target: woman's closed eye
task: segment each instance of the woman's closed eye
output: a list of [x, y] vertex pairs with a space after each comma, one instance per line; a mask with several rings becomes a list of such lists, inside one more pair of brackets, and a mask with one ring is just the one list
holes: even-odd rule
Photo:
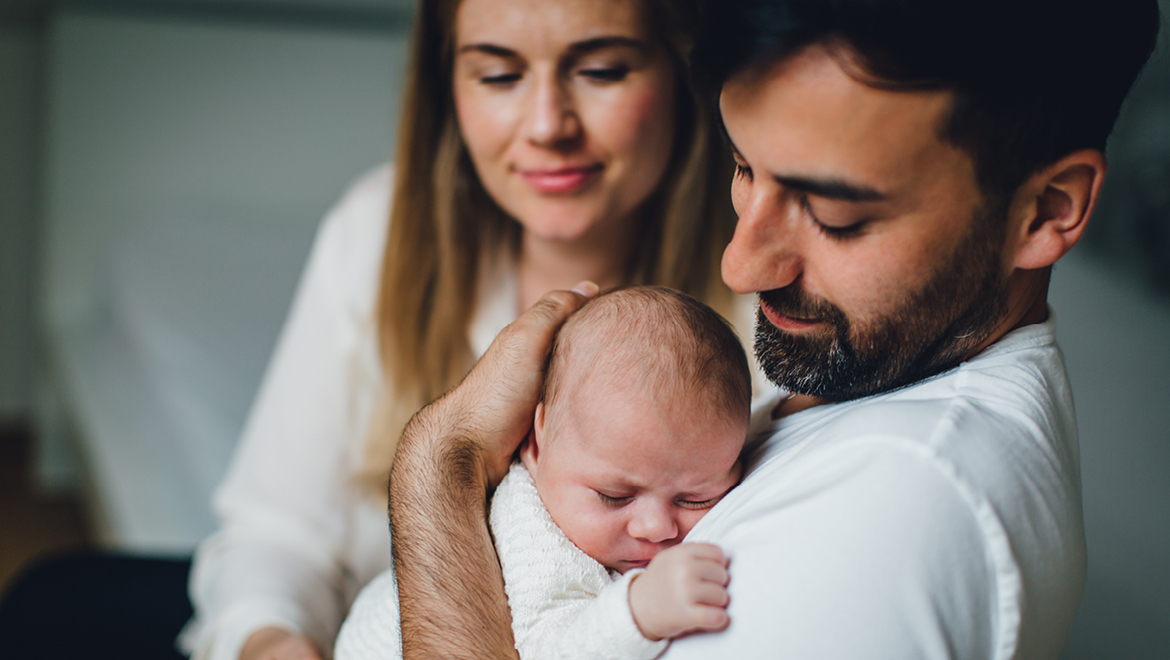
[[602, 83], [617, 82], [625, 79], [630, 74], [630, 67], [623, 64], [616, 65], [594, 65], [584, 66], [577, 69], [577, 74], [593, 82]]
[[510, 72], [490, 73], [479, 77], [479, 82], [486, 85], [494, 87], [506, 87], [522, 80], [523, 74], [519, 72]]

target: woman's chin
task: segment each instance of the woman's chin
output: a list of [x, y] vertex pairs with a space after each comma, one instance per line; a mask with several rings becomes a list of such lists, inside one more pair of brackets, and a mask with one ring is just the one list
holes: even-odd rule
[[[567, 245], [590, 242], [604, 233], [606, 221], [591, 210], [575, 209], [573, 213], [566, 213], [563, 207], [551, 206], [525, 214], [518, 221], [523, 230], [525, 240], [541, 243]], [[610, 237], [611, 246], [616, 237]]]

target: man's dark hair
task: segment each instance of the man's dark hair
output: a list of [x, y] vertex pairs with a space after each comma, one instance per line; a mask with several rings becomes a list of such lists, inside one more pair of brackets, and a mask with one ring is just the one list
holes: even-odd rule
[[952, 111], [941, 129], [942, 138], [966, 151], [974, 161], [979, 185], [990, 203], [1003, 205], [1030, 174], [1082, 147], [1103, 150], [1124, 99], [1155, 45], [1160, 21], [1157, 0], [987, 0], [955, 2], [950, 0], [732, 0], [711, 13], [692, 58], [698, 81], [715, 92], [734, 74], [756, 64], [783, 59], [814, 43], [843, 47], [867, 76], [864, 83], [883, 88], [946, 89], [956, 93]]

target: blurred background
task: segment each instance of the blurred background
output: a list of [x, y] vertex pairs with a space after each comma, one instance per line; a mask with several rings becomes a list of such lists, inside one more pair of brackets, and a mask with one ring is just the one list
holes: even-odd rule
[[[185, 555], [213, 528], [208, 497], [224, 470], [282, 321], [318, 221], [353, 178], [391, 157], [413, 0], [0, 0], [0, 590], [24, 562], [48, 550], [94, 545], [155, 554]], [[1088, 236], [1056, 269], [1050, 296], [1077, 403], [1086, 525], [1090, 557], [1088, 587], [1063, 658], [1170, 658], [1170, 49], [1165, 26], [1158, 52], [1130, 98], [1110, 147], [1110, 179]]]

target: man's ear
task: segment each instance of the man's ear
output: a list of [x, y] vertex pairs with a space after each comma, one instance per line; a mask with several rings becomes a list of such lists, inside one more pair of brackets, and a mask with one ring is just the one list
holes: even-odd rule
[[1076, 245], [1083, 235], [1088, 221], [1097, 202], [1106, 171], [1105, 155], [1099, 150], [1086, 149], [1071, 153], [1029, 178], [1018, 190], [1010, 212], [1011, 222], [1008, 243], [1012, 251], [1010, 265], [1016, 269], [1029, 270], [1044, 268], [1052, 265]]
[[538, 467], [538, 457], [541, 443], [543, 442], [544, 414], [543, 401], [536, 405], [533, 428], [520, 448], [520, 459], [531, 475], [535, 478]]

